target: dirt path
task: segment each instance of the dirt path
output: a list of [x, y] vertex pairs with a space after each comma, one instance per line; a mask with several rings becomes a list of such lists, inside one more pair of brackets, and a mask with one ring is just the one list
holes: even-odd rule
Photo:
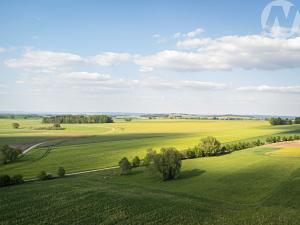
[[[102, 171], [109, 170], [111, 170], [119, 168], [118, 166], [113, 166], [115, 167], [109, 167], [98, 169], [89, 170], [85, 171], [70, 173], [65, 174], [65, 176], [73, 176], [77, 175], [90, 173]], [[26, 182], [36, 181], [39, 179], [37, 178], [31, 178], [33, 179], [28, 179], [24, 181]]]
[[269, 147], [282, 148], [300, 148], [300, 140], [297, 140], [295, 141], [281, 142], [270, 144], [265, 145], [265, 147]]
[[23, 150], [22, 155], [23, 153], [23, 155], [27, 153], [33, 149], [43, 144], [48, 143], [46, 142], [40, 142], [42, 143], [38, 143], [27, 148]]

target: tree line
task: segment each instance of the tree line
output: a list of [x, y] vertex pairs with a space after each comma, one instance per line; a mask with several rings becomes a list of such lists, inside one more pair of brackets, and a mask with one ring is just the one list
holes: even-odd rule
[[63, 124], [69, 124], [88, 123], [113, 123], [113, 121], [112, 117], [105, 115], [58, 115], [60, 116], [55, 116], [43, 117], [42, 122], [44, 123]]
[[152, 149], [148, 150], [146, 155], [142, 161], [137, 155], [131, 162], [125, 157], [122, 158], [119, 163], [120, 175], [126, 175], [130, 173], [131, 169], [136, 167], [143, 166], [146, 168], [159, 174], [163, 181], [175, 179], [179, 176], [182, 163], [182, 160], [192, 159], [196, 158], [205, 157], [219, 156], [231, 153], [237, 151], [255, 147], [264, 145], [267, 143], [272, 143], [288, 141], [300, 140], [300, 135], [295, 135], [293, 136], [272, 136], [266, 138], [265, 142], [259, 139], [252, 141], [247, 141], [235, 143], [230, 143], [222, 145], [215, 137], [206, 137], [200, 140], [199, 144], [193, 147], [186, 150], [180, 151], [173, 147], [167, 148], [162, 148], [159, 153]]
[[285, 125], [300, 124], [300, 117], [296, 117], [294, 120], [286, 118], [287, 119], [284, 119], [279, 117], [277, 118], [270, 118], [269, 120], [270, 124], [274, 126], [277, 125]]

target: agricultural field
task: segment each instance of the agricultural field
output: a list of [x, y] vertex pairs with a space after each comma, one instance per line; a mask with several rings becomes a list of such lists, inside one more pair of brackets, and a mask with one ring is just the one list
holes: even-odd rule
[[[119, 169], [114, 169], [72, 176], [53, 180], [28, 182], [21, 185], [0, 188], [0, 207], [1, 215], [0, 224], [146, 224], [171, 224], [250, 225], [255, 224], [296, 225], [300, 222], [300, 147], [299, 142], [291, 142], [266, 145], [235, 152], [224, 156], [184, 160], [181, 172], [177, 180], [164, 182], [155, 175], [142, 167], [134, 169], [129, 176], [119, 176]], [[16, 120], [0, 119], [0, 142], [20, 147], [42, 142], [46, 142], [29, 152], [14, 163], [0, 166], [0, 174], [23, 174], [26, 179], [35, 177], [42, 169], [55, 174], [58, 167], [63, 166], [68, 173], [116, 166], [121, 158], [125, 156], [131, 159], [136, 155], [144, 157], [148, 148], [158, 149], [165, 147], [173, 146], [181, 150], [197, 144], [201, 138], [209, 135], [214, 136], [223, 143], [262, 139], [272, 135], [288, 135], [300, 134], [300, 125], [282, 126], [271, 126], [265, 121], [254, 120], [228, 121], [180, 120], [134, 120], [130, 122], [118, 121], [112, 124], [63, 124], [64, 130], [34, 130], [45, 125], [38, 119], [17, 120], [22, 126], [18, 129], [13, 129], [10, 124]]]
[[[163, 147], [175, 147], [181, 150], [191, 147], [197, 144], [202, 137], [209, 136], [214, 136], [223, 143], [234, 142], [241, 140], [256, 139], [275, 134], [285, 134], [290, 135], [299, 132], [300, 126], [296, 125], [286, 127], [282, 126], [271, 127], [266, 121], [227, 121], [183, 120], [135, 120], [131, 122], [124, 122], [120, 121], [110, 124], [63, 124], [64, 130], [35, 130], [36, 128], [49, 125], [40, 123], [42, 121], [37, 119], [31, 120], [25, 120], [21, 119], [17, 120], [2, 119], [0, 122], [0, 143], [15, 145], [21, 147], [47, 141], [43, 146], [33, 149], [16, 163], [7, 165], [0, 167], [0, 173], [6, 173], [11, 175], [21, 173], [26, 178], [31, 178], [36, 176], [40, 170], [45, 170], [54, 174], [58, 166], [64, 166], [68, 172], [74, 172], [103, 168], [117, 165], [118, 161], [125, 156], [131, 159], [137, 154], [141, 158], [145, 156], [147, 149], [153, 148], [158, 150]], [[16, 120], [22, 126], [18, 129], [13, 129], [10, 124]]]
[[117, 170], [99, 172], [47, 181], [34, 182], [0, 189], [0, 196], [1, 224], [124, 224], [185, 224], [240, 225], [265, 224], [298, 225], [300, 220], [300, 191], [300, 158], [274, 157], [265, 154], [276, 149], [268, 147], [260, 147], [233, 153], [222, 157], [202, 158], [184, 161], [181, 176], [175, 181], [164, 182], [142, 168], [135, 169], [130, 176], [120, 177]]

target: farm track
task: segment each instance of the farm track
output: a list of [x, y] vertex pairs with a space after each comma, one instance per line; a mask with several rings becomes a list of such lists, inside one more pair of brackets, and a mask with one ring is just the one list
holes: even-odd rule
[[[111, 170], [119, 168], [118, 166], [113, 166], [115, 167], [109, 167], [97, 169], [90, 170], [77, 172], [69, 173], [65, 174], [65, 176], [72, 176], [84, 174], [96, 172], [102, 171]], [[38, 181], [40, 179], [36, 178], [32, 178], [32, 179], [23, 180], [26, 182]]]

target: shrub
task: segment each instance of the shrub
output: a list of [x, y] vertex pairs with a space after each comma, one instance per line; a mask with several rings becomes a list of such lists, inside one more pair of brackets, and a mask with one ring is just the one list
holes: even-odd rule
[[282, 138], [281, 140], [281, 136], [277, 136], [276, 138], [276, 142], [281, 142]]
[[7, 145], [3, 145], [5, 146], [2, 146], [0, 150], [2, 153], [0, 155], [0, 159], [1, 157], [0, 161], [2, 161], [2, 163], [7, 163], [15, 161], [20, 154], [22, 154], [21, 150], [13, 148]]
[[129, 173], [131, 169], [131, 165], [127, 158], [125, 157], [123, 158], [119, 161], [120, 175], [125, 175]]
[[139, 167], [140, 165], [140, 158], [137, 156], [135, 156], [132, 161], [132, 166], [135, 167]]
[[275, 125], [290, 125], [292, 124], [292, 120], [288, 119], [283, 119], [279, 117], [280, 118], [272, 118], [269, 120], [270, 124], [274, 126]]
[[11, 181], [10, 176], [6, 175], [0, 175], [0, 187], [7, 186], [11, 184]]
[[15, 175], [11, 178], [11, 184], [20, 184], [24, 183], [23, 176], [19, 174]]
[[18, 123], [12, 123], [12, 127], [15, 129], [18, 129], [20, 126], [20, 124]]
[[162, 178], [164, 181], [169, 180], [176, 179], [179, 175], [182, 163], [181, 160], [181, 153], [174, 148], [162, 148], [160, 154], [156, 154], [158, 155], [154, 158], [154, 163], [155, 167], [160, 174], [161, 174]]
[[38, 176], [38, 179], [41, 180], [45, 180], [52, 179], [52, 175], [51, 174], [47, 174], [45, 171], [41, 171]]
[[284, 142], [288, 141], [288, 139], [285, 135], [283, 138], [282, 136], [282, 141], [284, 141]]
[[190, 149], [189, 148], [186, 152], [186, 156], [189, 160], [190, 159], [196, 158], [196, 152], [194, 150]]
[[65, 169], [63, 167], [59, 167], [57, 173], [58, 176], [60, 177], [64, 177], [66, 172], [65, 173]]
[[219, 153], [220, 148], [221, 144], [216, 138], [210, 136], [202, 139], [201, 140], [198, 146], [199, 146], [199, 150], [204, 152], [205, 154], [206, 155], [210, 155], [208, 156], [214, 155], [218, 155]]
[[145, 166], [149, 166], [152, 162], [153, 164], [153, 161], [156, 155], [157, 154], [155, 150], [151, 149], [149, 149], [148, 148], [147, 153], [143, 161], [143, 165]]

